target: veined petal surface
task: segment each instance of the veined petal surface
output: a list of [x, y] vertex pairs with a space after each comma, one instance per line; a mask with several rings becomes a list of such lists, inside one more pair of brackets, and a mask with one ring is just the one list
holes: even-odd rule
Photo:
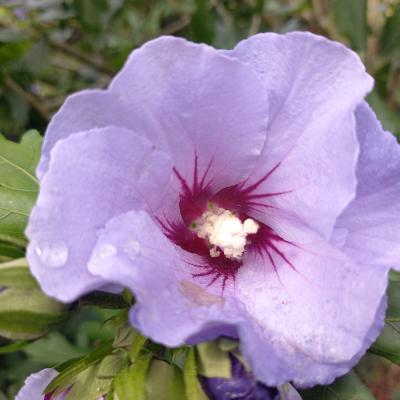
[[75, 134], [57, 143], [52, 151], [49, 168], [41, 182], [39, 197], [31, 215], [26, 233], [29, 238], [28, 257], [31, 269], [44, 291], [49, 295], [65, 302], [70, 302], [88, 291], [96, 289], [108, 283], [90, 273], [86, 267], [97, 239], [96, 232], [106, 224], [109, 219], [118, 214], [138, 207], [149, 209], [157, 207], [162, 201], [162, 195], [170, 183], [172, 168], [169, 158], [157, 149], [146, 139], [126, 129], [109, 127]]

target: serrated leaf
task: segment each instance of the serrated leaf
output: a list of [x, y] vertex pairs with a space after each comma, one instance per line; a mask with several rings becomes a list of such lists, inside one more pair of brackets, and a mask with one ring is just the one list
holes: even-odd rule
[[23, 137], [20, 143], [11, 142], [0, 135], [0, 235], [10, 240], [14, 238], [18, 240], [24, 240], [24, 231], [30, 211], [35, 202], [38, 190], [38, 182], [35, 176], [35, 169], [40, 157], [42, 139], [38, 132], [34, 131], [29, 131]]
[[144, 354], [136, 358], [134, 364], [121, 370], [116, 376], [114, 382], [114, 388], [115, 392], [118, 397], [118, 400], [145, 400], [145, 386], [147, 374], [153, 355], [149, 353], [148, 354]]
[[183, 376], [185, 387], [185, 392], [187, 400], [206, 400], [207, 398], [200, 386], [197, 375], [196, 361], [195, 356], [195, 351], [193, 347], [189, 349], [186, 361], [183, 370]]
[[328, 386], [318, 386], [308, 390], [304, 390], [300, 392], [303, 400], [375, 400], [375, 398], [354, 372], [350, 372], [350, 373], [338, 379], [332, 384]]
[[197, 350], [199, 363], [198, 373], [204, 376], [209, 378], [216, 377], [230, 379], [232, 375], [231, 374], [231, 362], [230, 358], [229, 353], [225, 352], [221, 350], [218, 343], [214, 341], [215, 342], [210, 342], [202, 343], [197, 346]]

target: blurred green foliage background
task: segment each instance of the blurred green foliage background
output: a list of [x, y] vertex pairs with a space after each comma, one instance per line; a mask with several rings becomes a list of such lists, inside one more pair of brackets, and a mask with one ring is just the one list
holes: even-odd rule
[[[68, 95], [81, 89], [105, 87], [132, 50], [151, 38], [168, 34], [182, 36], [197, 42], [205, 42], [219, 48], [231, 48], [240, 40], [258, 32], [271, 31], [282, 33], [295, 30], [307, 30], [343, 42], [357, 51], [377, 83], [368, 100], [377, 113], [385, 128], [400, 136], [400, 0], [157, 0], [0, 0], [0, 131], [10, 139], [18, 140], [25, 131], [32, 128], [44, 132], [49, 119], [57, 111]], [[110, 334], [100, 328], [104, 320], [111, 315], [89, 309], [78, 312], [60, 330], [24, 348], [20, 353], [0, 357], [0, 388], [11, 397], [16, 391], [27, 373], [87, 352], [95, 342]], [[400, 399], [400, 368], [369, 354], [358, 368], [358, 372], [368, 384], [379, 400]]]
[[131, 50], [154, 37], [167, 34], [183, 36], [198, 42], [205, 42], [221, 48], [229, 48], [242, 39], [257, 32], [270, 31], [282, 33], [294, 30], [308, 30], [345, 43], [357, 51], [376, 81], [375, 89], [368, 99], [388, 130], [400, 135], [400, 0], [142, 0], [2, 0], [0, 8], [0, 130], [10, 138], [18, 138], [27, 128], [35, 128], [43, 132], [50, 117], [60, 106], [68, 94], [89, 87], [105, 87], [113, 75], [121, 66]]

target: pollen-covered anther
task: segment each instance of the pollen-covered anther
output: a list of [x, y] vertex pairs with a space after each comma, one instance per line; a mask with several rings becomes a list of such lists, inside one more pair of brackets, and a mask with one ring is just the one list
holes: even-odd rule
[[240, 259], [244, 252], [248, 235], [257, 233], [259, 226], [253, 219], [248, 218], [243, 222], [235, 215], [231, 211], [213, 206], [209, 210], [203, 213], [200, 219], [193, 224], [193, 228], [199, 237], [207, 240], [210, 245], [210, 256], [214, 258], [219, 257], [222, 251], [225, 257], [233, 259]]

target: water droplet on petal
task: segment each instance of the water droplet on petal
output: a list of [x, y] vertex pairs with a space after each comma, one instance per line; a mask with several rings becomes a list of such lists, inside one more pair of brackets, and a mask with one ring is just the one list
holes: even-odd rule
[[58, 242], [54, 243], [44, 243], [35, 247], [35, 251], [38, 256], [43, 264], [48, 267], [52, 267], [56, 268], [64, 266], [67, 261], [68, 257], [68, 248], [64, 242]]
[[113, 256], [117, 253], [117, 250], [113, 245], [109, 244], [104, 244], [102, 245], [101, 246], [99, 252], [100, 257], [103, 259], [109, 258]]
[[130, 241], [126, 243], [123, 249], [126, 254], [131, 258], [133, 259], [137, 257], [141, 252], [141, 246], [139, 242], [135, 240], [130, 240]]

